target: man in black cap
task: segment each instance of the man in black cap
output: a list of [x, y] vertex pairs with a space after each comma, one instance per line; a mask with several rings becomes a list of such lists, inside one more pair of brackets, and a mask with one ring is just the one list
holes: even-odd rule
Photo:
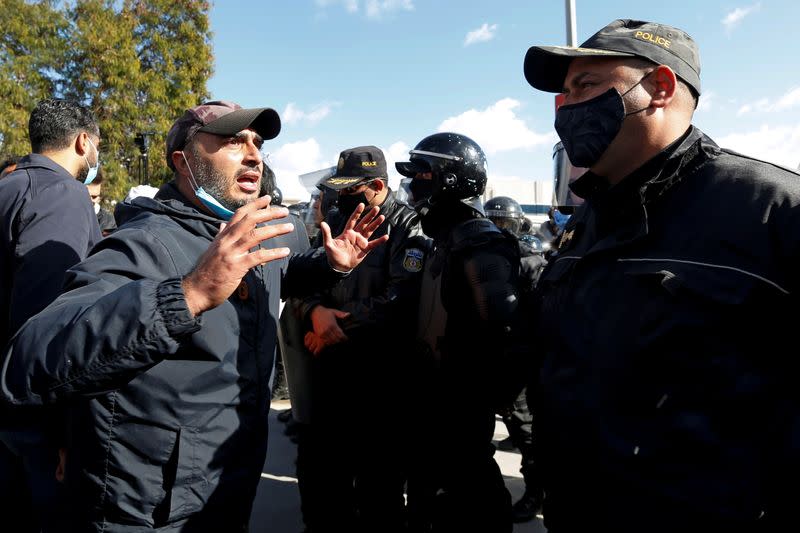
[[[407, 375], [413, 361], [414, 348], [412, 331], [415, 326], [421, 275], [428, 243], [422, 232], [417, 213], [407, 205], [396, 201], [389, 187], [386, 162], [382, 151], [374, 146], [363, 146], [341, 151], [335, 175], [321, 183], [329, 192], [338, 191], [338, 209], [343, 220], [361, 204], [378, 208], [387, 221], [374, 235], [388, 235], [388, 243], [369, 256], [353, 274], [332, 288], [306, 299], [302, 314], [310, 325], [304, 344], [316, 357], [313, 362], [312, 417], [309, 430], [301, 435], [298, 451], [298, 472], [305, 520], [311, 531], [381, 531], [387, 533], [405, 531], [404, 490], [404, 470], [408, 435], [407, 418], [413, 415], [404, 399], [409, 395]], [[342, 401], [357, 406], [358, 417], [341, 417]], [[343, 433], [364, 435], [369, 438], [353, 440], [342, 438]]]
[[794, 318], [800, 254], [800, 189], [795, 172], [722, 149], [690, 123], [701, 90], [699, 53], [693, 40], [683, 31], [661, 24], [617, 19], [576, 48], [532, 46], [523, 67], [529, 84], [540, 90], [565, 93], [565, 103], [558, 109], [555, 126], [573, 165], [590, 169], [570, 186], [586, 202], [571, 217], [558, 242], [558, 254], [540, 277], [539, 337], [545, 340], [537, 384], [529, 386], [529, 399], [538, 424], [546, 493], [544, 513], [548, 530], [557, 533], [607, 529], [620, 532], [715, 531], [789, 531], [785, 521], [798, 500], [797, 480], [800, 457], [800, 413], [796, 382], [798, 362], [781, 347], [794, 345]]
[[293, 231], [292, 225], [280, 223], [287, 209], [269, 206], [269, 197], [259, 197], [262, 171], [261, 144], [279, 133], [281, 120], [273, 109], [243, 109], [233, 103], [217, 101], [191, 108], [174, 124], [167, 137], [167, 159], [176, 179], [162, 187], [154, 199], [140, 197], [116, 210], [121, 226], [94, 248], [92, 255], [69, 271], [64, 295], [22, 327], [3, 359], [0, 374], [3, 397], [14, 404], [31, 405], [70, 402], [72, 438], [67, 451], [65, 480], [74, 498], [75, 531], [245, 531], [266, 453], [270, 393], [267, 385], [273, 364], [279, 299], [290, 293], [301, 295], [337, 282], [386, 238], [367, 240], [383, 219], [374, 208], [358, 222], [364, 207], [357, 208], [336, 240], [323, 224], [324, 247], [292, 256], [281, 236]]

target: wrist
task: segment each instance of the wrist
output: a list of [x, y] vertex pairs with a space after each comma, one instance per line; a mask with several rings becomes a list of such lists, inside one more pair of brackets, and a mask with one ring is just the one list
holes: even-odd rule
[[192, 276], [187, 276], [181, 283], [187, 307], [192, 316], [198, 316], [209, 308], [206, 297], [203, 292], [196, 287], [191, 277]]

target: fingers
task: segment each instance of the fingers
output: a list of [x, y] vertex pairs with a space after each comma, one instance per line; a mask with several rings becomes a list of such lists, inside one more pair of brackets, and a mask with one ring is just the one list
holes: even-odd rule
[[340, 319], [342, 319], [346, 318], [350, 316], [350, 313], [336, 309], [333, 310], [335, 316]]
[[360, 229], [367, 225], [374, 220], [380, 211], [379, 206], [375, 206], [363, 215], [354, 228], [356, 231], [360, 231]]
[[295, 229], [293, 223], [286, 223], [284, 224], [270, 225], [253, 228], [242, 236], [235, 244], [235, 245], [247, 250], [257, 246], [264, 241], [275, 237], [281, 235], [289, 233]]
[[359, 203], [349, 218], [344, 228], [343, 233], [354, 228], [358, 220], [365, 208], [364, 203]]
[[265, 264], [269, 262], [287, 257], [290, 253], [290, 248], [283, 248], [267, 249], [263, 248], [249, 254], [244, 258], [244, 262], [247, 269], [253, 268], [259, 265]]
[[369, 253], [370, 251], [388, 241], [390, 236], [384, 234], [382, 237], [371, 240], [366, 245], [362, 247], [362, 252], [365, 254]]
[[229, 222], [229, 226], [237, 223], [241, 220], [248, 214], [258, 210], [263, 210], [269, 207], [271, 202], [271, 198], [268, 194], [264, 196], [260, 197], [253, 201], [248, 203], [235, 211]]

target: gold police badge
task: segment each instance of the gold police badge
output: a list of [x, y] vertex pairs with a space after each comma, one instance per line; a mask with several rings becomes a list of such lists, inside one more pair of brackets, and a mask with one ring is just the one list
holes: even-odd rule
[[414, 248], [406, 249], [406, 253], [403, 262], [403, 267], [409, 272], [415, 273], [422, 271], [424, 254], [422, 250]]

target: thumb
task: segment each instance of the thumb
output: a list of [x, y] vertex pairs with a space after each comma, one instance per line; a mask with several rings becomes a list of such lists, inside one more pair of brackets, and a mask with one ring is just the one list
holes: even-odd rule
[[227, 223], [226, 222], [222, 222], [220, 225], [220, 228], [218, 234], [223, 232], [227, 227]]
[[334, 310], [334, 314], [337, 318], [342, 319], [346, 318], [350, 316], [350, 313], [348, 312], [343, 311], [339, 310]]
[[320, 226], [323, 236], [323, 246], [327, 246], [331, 239], [332, 239], [331, 230], [328, 224], [323, 221]]

